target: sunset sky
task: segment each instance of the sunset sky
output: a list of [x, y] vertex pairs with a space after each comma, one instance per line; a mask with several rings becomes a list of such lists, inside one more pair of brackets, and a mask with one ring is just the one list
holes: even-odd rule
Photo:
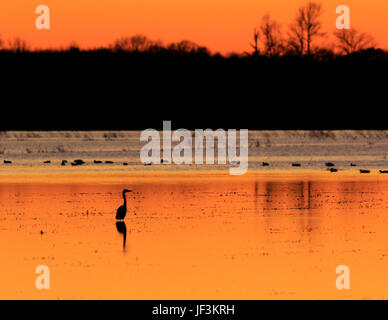
[[[141, 33], [155, 40], [161, 40], [165, 43], [187, 39], [208, 47], [214, 52], [219, 51], [223, 53], [248, 51], [253, 28], [259, 24], [262, 16], [268, 12], [282, 24], [284, 32], [294, 16], [297, 8], [308, 1], [302, 0], [148, 0], [68, 0], [64, 1], [52, 0], [1, 0], [0, 9], [0, 35], [5, 40], [18, 36], [25, 39], [35, 48], [50, 48], [64, 46], [75, 43], [83, 47], [107, 46], [117, 38]], [[325, 31], [331, 34], [335, 27], [336, 14], [335, 10], [338, 5], [345, 4], [351, 8], [351, 26], [370, 33], [375, 37], [379, 47], [388, 48], [388, 18], [388, 4], [386, 0], [324, 0], [324, 13], [323, 19]], [[49, 6], [51, 13], [51, 30], [41, 32], [35, 28], [35, 7], [43, 4]]]

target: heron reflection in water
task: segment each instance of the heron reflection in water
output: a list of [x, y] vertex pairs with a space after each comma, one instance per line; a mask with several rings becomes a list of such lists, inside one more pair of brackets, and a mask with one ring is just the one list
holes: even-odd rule
[[117, 221], [116, 224], [117, 231], [121, 234], [123, 234], [123, 251], [125, 251], [126, 244], [126, 240], [127, 230], [126, 225], [124, 221]]

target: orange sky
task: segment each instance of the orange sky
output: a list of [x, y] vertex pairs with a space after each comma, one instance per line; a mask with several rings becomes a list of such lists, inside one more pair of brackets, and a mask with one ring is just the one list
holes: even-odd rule
[[[298, 7], [307, 2], [303, 0], [145, 0], [68, 0], [64, 1], [54, 0], [0, 0], [0, 33], [3, 39], [19, 36], [26, 39], [32, 46], [43, 48], [65, 46], [72, 42], [85, 47], [107, 45], [118, 37], [142, 33], [155, 40], [160, 39], [165, 43], [187, 39], [208, 47], [213, 51], [219, 51], [223, 53], [250, 50], [249, 44], [253, 28], [259, 24], [262, 15], [269, 12], [286, 28], [293, 17]], [[369, 32], [375, 37], [379, 46], [388, 49], [388, 36], [385, 31], [388, 30], [388, 2], [384, 0], [324, 0], [325, 13], [323, 17], [325, 30], [330, 33], [334, 30], [336, 17], [335, 8], [343, 3], [351, 8], [351, 26]], [[51, 31], [38, 31], [35, 27], [35, 7], [42, 4], [49, 6], [51, 13]]]

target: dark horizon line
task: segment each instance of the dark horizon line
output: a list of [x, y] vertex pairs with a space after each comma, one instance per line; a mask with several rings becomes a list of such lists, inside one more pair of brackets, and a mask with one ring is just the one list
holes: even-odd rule
[[[380, 46], [374, 45], [360, 49], [351, 53], [345, 53], [335, 46], [326, 45], [313, 47], [311, 54], [295, 52], [291, 46], [284, 47], [280, 54], [272, 55], [268, 55], [261, 49], [257, 54], [253, 51], [232, 52], [222, 53], [218, 51], [214, 51], [203, 45], [200, 45], [190, 40], [186, 39], [165, 44], [158, 40], [153, 40], [141, 34], [131, 36], [118, 38], [112, 44], [92, 47], [82, 47], [75, 43], [71, 43], [66, 46], [61, 46], [53, 48], [34, 48], [27, 43], [24, 39], [17, 37], [13, 38], [14, 43], [9, 40], [9, 46], [2, 46], [4, 42], [0, 37], [0, 52], [5, 53], [59, 53], [78, 52], [87, 53], [100, 52], [123, 53], [145, 53], [156, 54], [162, 52], [188, 54], [199, 53], [207, 55], [211, 57], [221, 57], [225, 58], [234, 57], [252, 57], [256, 56], [273, 58], [293, 56], [298, 57], [312, 57], [320, 53], [325, 52], [340, 57], [373, 50], [386, 54], [388, 53], [388, 48], [384, 49]], [[119, 47], [118, 41], [125, 39], [131, 39], [137, 37], [144, 37], [145, 47], [140, 49], [134, 49]]]
[[100, 46], [102, 47], [88, 48], [73, 47], [65, 48], [28, 49], [20, 49], [0, 48], [0, 53], [21, 54], [59, 53], [98, 53], [107, 52], [115, 54], [121, 54], [125, 53], [130, 54], [152, 54], [169, 53], [188, 54], [186, 55], [195, 54], [199, 54], [206, 55], [210, 57], [214, 57], [231, 58], [236, 57], [240, 58], [249, 57], [262, 57], [271, 58], [294, 57], [301, 57], [310, 58], [318, 55], [321, 53], [331, 54], [335, 57], [344, 57], [354, 55], [361, 53], [374, 52], [378, 52], [382, 54], [388, 54], [388, 49], [384, 49], [379, 47], [370, 47], [358, 50], [351, 53], [345, 53], [336, 51], [331, 48], [323, 47], [317, 47], [315, 51], [309, 55], [297, 53], [290, 50], [278, 55], [267, 55], [264, 53], [255, 54], [252, 52], [232, 52], [228, 53], [212, 52], [206, 47], [200, 46], [196, 49], [185, 50], [171, 49], [163, 46], [157, 47], [153, 47], [149, 49], [140, 50], [116, 49], [109, 47]]

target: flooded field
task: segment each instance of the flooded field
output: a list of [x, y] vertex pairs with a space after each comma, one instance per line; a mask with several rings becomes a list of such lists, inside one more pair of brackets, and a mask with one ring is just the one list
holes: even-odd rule
[[[216, 165], [177, 165], [173, 163], [161, 166], [144, 166], [140, 159], [140, 151], [146, 143], [140, 141], [141, 131], [7, 131], [0, 133], [0, 173], [10, 170], [25, 173], [48, 172], [65, 173], [83, 170], [98, 172], [111, 171], [121, 172], [134, 171], [192, 171], [223, 170], [228, 169], [230, 165], [218, 165], [216, 156]], [[276, 170], [290, 170], [292, 162], [298, 162], [304, 170], [325, 170], [325, 162], [332, 161], [340, 171], [351, 171], [356, 172], [360, 169], [369, 169], [373, 170], [388, 169], [388, 131], [362, 131], [348, 130], [336, 131], [320, 130], [314, 131], [292, 130], [255, 131], [251, 130], [248, 135], [249, 163], [249, 170], [271, 171]], [[69, 163], [75, 159], [83, 159], [87, 167], [72, 167]], [[10, 165], [3, 165], [3, 160], [13, 161]], [[70, 161], [64, 166], [60, 166], [63, 159]], [[269, 167], [263, 167], [261, 162], [269, 162]], [[215, 147], [215, 153], [223, 151]], [[357, 167], [350, 167], [351, 163], [356, 163]], [[237, 140], [238, 154], [241, 149]], [[179, 143], [173, 141], [172, 148]], [[103, 161], [95, 165], [94, 160]], [[193, 141], [193, 156], [195, 152], [195, 146]], [[113, 164], [105, 164], [108, 159]], [[204, 152], [208, 152], [204, 143]], [[42, 166], [45, 161], [51, 161]]]
[[[40, 181], [27, 176], [13, 180], [2, 175], [0, 186], [0, 298], [51, 299], [317, 299], [388, 298], [388, 179], [383, 175], [332, 175], [328, 172], [297, 174], [291, 173], [276, 175], [257, 173], [239, 177], [209, 174], [167, 174], [163, 176], [124, 176], [104, 179], [102, 174], [93, 179], [88, 175], [68, 178], [64, 176]], [[37, 290], [35, 286], [37, 265], [47, 265], [50, 269], [50, 290]], [[337, 290], [335, 283], [337, 276], [335, 270], [338, 265], [347, 265], [350, 269], [350, 290]], [[127, 196], [128, 213], [124, 223], [116, 224], [115, 213], [123, 201], [121, 193], [125, 187], [134, 191]]]

